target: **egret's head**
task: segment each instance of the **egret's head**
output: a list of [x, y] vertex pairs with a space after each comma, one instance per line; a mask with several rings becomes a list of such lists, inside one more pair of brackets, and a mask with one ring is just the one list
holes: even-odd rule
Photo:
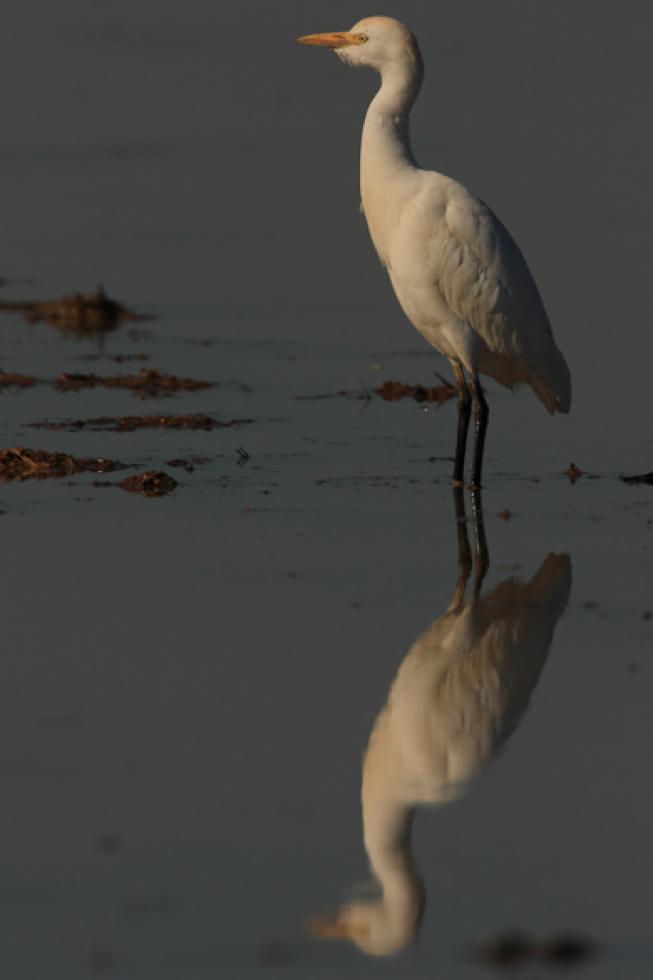
[[354, 67], [370, 67], [381, 72], [387, 67], [404, 63], [408, 61], [421, 65], [421, 59], [416, 40], [407, 28], [398, 21], [387, 17], [369, 17], [358, 22], [347, 32], [324, 33], [307, 35], [297, 38], [297, 43], [332, 48], [342, 61]]

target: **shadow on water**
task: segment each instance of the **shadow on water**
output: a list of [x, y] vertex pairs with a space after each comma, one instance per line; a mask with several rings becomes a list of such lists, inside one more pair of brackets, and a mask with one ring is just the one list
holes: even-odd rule
[[[412, 822], [417, 806], [445, 805], [459, 798], [519, 726], [546, 662], [557, 623], [566, 609], [571, 589], [571, 563], [568, 554], [549, 554], [527, 584], [508, 577], [482, 597], [481, 589], [489, 564], [480, 495], [473, 496], [474, 562], [470, 545], [462, 490], [454, 490], [458, 548], [458, 575], [450, 606], [415, 641], [397, 670], [386, 701], [372, 728], [362, 766], [362, 811], [364, 844], [380, 894], [377, 898], [350, 902], [330, 916], [317, 916], [308, 921], [309, 932], [321, 938], [348, 939], [368, 954], [382, 956], [400, 951], [416, 937], [426, 906], [426, 892], [411, 847]], [[471, 576], [470, 597], [465, 598]]]

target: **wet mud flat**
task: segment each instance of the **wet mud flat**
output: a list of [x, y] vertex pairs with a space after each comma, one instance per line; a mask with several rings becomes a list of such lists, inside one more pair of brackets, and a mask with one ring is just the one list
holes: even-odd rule
[[[49, 385], [4, 392], [11, 408], [43, 445], [82, 461], [139, 464], [124, 471], [61, 471], [62, 480], [11, 480], [0, 520], [16, 567], [4, 596], [3, 619], [11, 665], [2, 717], [15, 738], [4, 754], [14, 780], [6, 826], [7, 846], [34, 854], [30, 882], [8, 879], [9, 894], [29, 893], [33, 908], [16, 901], [8, 911], [7, 930], [42, 922], [42, 954], [25, 944], [56, 980], [68, 980], [73, 962], [87, 971], [135, 978], [145, 961], [159, 975], [164, 948], [171, 980], [211, 974], [257, 978], [280, 973], [378, 977], [379, 965], [341, 941], [329, 952], [303, 926], [314, 910], [327, 907], [367, 872], [361, 836], [361, 749], [407, 649], [428, 624], [447, 609], [457, 572], [455, 515], [449, 483], [456, 400], [295, 399], [299, 391], [355, 390], [340, 362], [330, 366], [327, 378], [304, 379], [302, 360], [278, 371], [273, 391], [245, 345], [221, 372], [251, 390], [215, 387], [176, 393], [178, 399], [133, 415], [130, 389], [79, 387], [74, 419], [52, 414], [62, 396]], [[643, 935], [645, 915], [634, 904], [622, 916], [595, 875], [619, 882], [619, 863], [637, 880], [650, 814], [641, 772], [624, 767], [623, 755], [645, 751], [652, 678], [645, 654], [652, 630], [644, 615], [650, 487], [620, 483], [617, 455], [600, 467], [591, 441], [569, 448], [521, 396], [531, 432], [519, 433], [512, 400], [495, 397], [484, 502], [492, 578], [500, 583], [539, 565], [550, 550], [569, 551], [574, 561], [574, 592], [526, 719], [474, 793], [451, 808], [426, 808], [416, 816], [416, 852], [429, 896], [419, 943], [399, 953], [394, 966], [409, 980], [437, 969], [463, 979], [532, 971], [607, 979], [639, 975], [619, 958], [624, 934]], [[45, 924], [63, 929], [72, 916], [84, 924], [71, 943], [51, 943]], [[175, 378], [212, 378], [204, 355], [185, 361]], [[605, 759], [619, 775], [620, 799], [605, 784]], [[45, 832], [33, 814], [47, 806], [53, 829]], [[79, 627], [70, 636], [70, 583]], [[403, 363], [387, 375], [417, 381]], [[629, 833], [615, 843], [608, 828], [628, 825]], [[580, 479], [564, 475], [571, 459], [577, 460]], [[175, 339], [167, 367], [183, 346]]]

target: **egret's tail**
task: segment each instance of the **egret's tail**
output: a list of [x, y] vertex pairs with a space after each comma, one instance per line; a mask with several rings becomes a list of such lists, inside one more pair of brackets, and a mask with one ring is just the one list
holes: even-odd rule
[[529, 382], [534, 391], [550, 413], [561, 412], [566, 414], [570, 411], [572, 390], [571, 377], [569, 369], [562, 353], [555, 347], [555, 354], [546, 371], [539, 371], [537, 376], [531, 375]]

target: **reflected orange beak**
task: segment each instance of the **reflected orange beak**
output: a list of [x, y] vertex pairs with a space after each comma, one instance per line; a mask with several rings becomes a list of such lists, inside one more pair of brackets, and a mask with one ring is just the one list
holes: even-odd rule
[[331, 32], [305, 35], [296, 38], [297, 43], [314, 46], [321, 46], [333, 49], [344, 47], [350, 45], [359, 45], [364, 43], [359, 35], [346, 32]]
[[315, 938], [326, 939], [347, 939], [351, 935], [347, 923], [335, 916], [324, 916], [314, 915], [305, 924], [306, 931]]
[[342, 939], [363, 942], [368, 938], [369, 932], [365, 925], [352, 922], [341, 915], [337, 914], [330, 916], [314, 915], [305, 924], [306, 931], [315, 938], [324, 939]]

